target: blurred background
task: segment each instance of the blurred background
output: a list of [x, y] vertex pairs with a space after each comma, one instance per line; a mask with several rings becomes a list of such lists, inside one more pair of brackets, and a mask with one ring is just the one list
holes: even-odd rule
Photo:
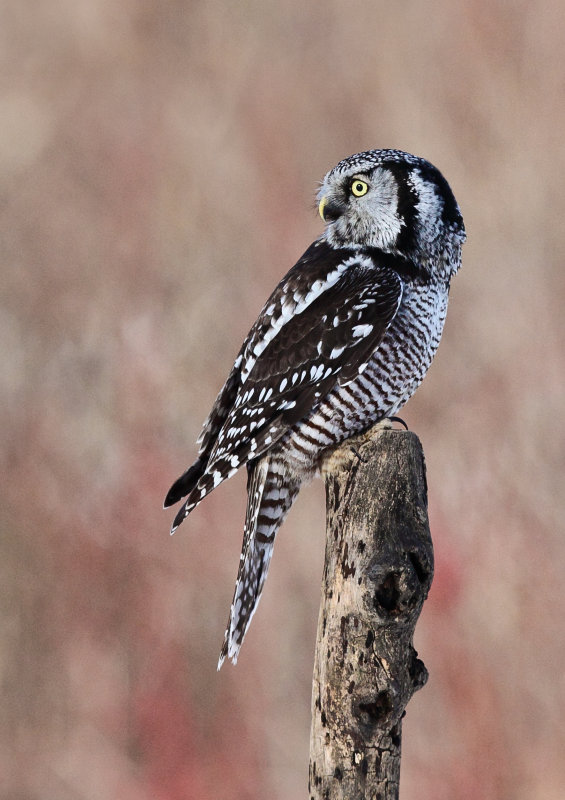
[[411, 700], [403, 727], [402, 800], [559, 800], [565, 793], [564, 389], [565, 131], [565, 5], [559, 0], [434, 0], [424, 3], [193, 0], [31, 0], [0, 4], [1, 459], [0, 546], [0, 797], [4, 800], [288, 800], [306, 796], [311, 678], [324, 545], [324, 492], [320, 481], [303, 491], [279, 538], [266, 590], [237, 665], [215, 670], [237, 570], [245, 507], [245, 476], [240, 474], [211, 495], [171, 540], [168, 533], [173, 514], [160, 509], [167, 487], [194, 458], [196, 437], [246, 332], [275, 284], [321, 231], [314, 204], [317, 182], [340, 158], [371, 147], [397, 147], [427, 157], [445, 173], [462, 207], [468, 233], [463, 269], [454, 281], [447, 324], [437, 360], [403, 416], [422, 441], [427, 459], [437, 576], [416, 633], [416, 647], [431, 673], [428, 685]]

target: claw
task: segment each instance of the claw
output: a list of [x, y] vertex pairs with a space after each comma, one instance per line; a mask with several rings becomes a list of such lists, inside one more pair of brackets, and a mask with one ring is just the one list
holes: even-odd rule
[[389, 418], [391, 422], [395, 422], [400, 424], [404, 427], [406, 431], [409, 431], [409, 428], [405, 421], [401, 418], [396, 416], [389, 417]]

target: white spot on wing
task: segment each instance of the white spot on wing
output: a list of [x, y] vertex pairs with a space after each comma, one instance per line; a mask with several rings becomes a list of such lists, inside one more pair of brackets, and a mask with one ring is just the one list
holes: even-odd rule
[[[291, 296], [287, 295], [283, 297], [279, 316], [272, 317], [270, 326], [259, 341], [255, 342], [252, 351], [246, 353], [246, 361], [241, 373], [241, 382], [245, 383], [258, 358], [286, 323], [294, 316], [303, 312], [317, 297], [336, 283], [344, 272], [354, 263], [359, 263], [359, 257], [353, 257], [343, 262], [327, 275], [324, 281], [319, 279], [314, 282], [306, 294]], [[264, 310], [264, 316], [269, 316], [275, 311], [272, 304]]]
[[330, 359], [334, 359], [338, 357], [343, 353], [346, 348], [345, 344], [344, 346], [335, 348], [333, 348], [330, 354]]
[[357, 325], [352, 328], [352, 333], [353, 337], [358, 338], [365, 337], [370, 334], [374, 326], [369, 324], [363, 325]]
[[324, 371], [324, 363], [319, 365], [315, 365], [311, 367], [310, 374], [310, 380], [313, 381], [319, 380]]

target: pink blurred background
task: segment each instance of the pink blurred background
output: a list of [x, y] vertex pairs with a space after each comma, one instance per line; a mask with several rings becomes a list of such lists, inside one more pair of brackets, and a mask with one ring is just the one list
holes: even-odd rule
[[0, 7], [1, 350], [0, 663], [0, 797], [4, 800], [288, 800], [306, 796], [311, 676], [324, 543], [324, 495], [320, 481], [302, 493], [279, 538], [266, 592], [236, 668], [215, 669], [237, 568], [245, 505], [245, 476], [239, 475], [212, 495], [170, 540], [171, 513], [160, 510], [164, 492], [195, 455], [194, 440], [243, 338], [270, 290], [322, 229], [313, 204], [318, 181], [340, 158], [370, 147], [398, 147], [427, 157], [447, 175], [464, 213], [468, 236], [439, 355], [424, 385], [402, 414], [422, 440], [427, 458], [437, 577], [417, 629], [416, 645], [430, 672], [429, 684], [410, 703], [403, 728], [402, 800], [559, 800], [565, 796], [564, 370], [565, 6], [561, 1], [439, 0], [423, 3], [194, 0], [34, 0]]

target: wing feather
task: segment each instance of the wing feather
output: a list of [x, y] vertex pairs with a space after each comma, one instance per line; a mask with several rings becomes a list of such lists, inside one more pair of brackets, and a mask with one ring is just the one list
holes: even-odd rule
[[338, 383], [347, 383], [360, 372], [377, 348], [398, 310], [403, 292], [402, 272], [393, 268], [388, 257], [381, 260], [378, 251], [335, 250], [322, 239], [313, 244], [279, 284], [265, 305], [244, 343], [230, 373], [202, 429], [198, 461], [172, 486], [166, 500], [167, 506], [187, 494], [184, 505], [177, 515], [173, 528], [214, 488], [243, 465], [264, 453], [298, 421], [311, 412], [325, 395]]
[[[297, 310], [279, 326], [264, 346], [259, 347], [252, 331], [243, 349], [242, 368], [245, 372], [232, 407], [223, 424], [211, 453], [208, 469], [212, 468], [216, 460], [245, 449], [250, 438], [257, 438], [276, 421], [274, 430], [262, 442], [264, 450], [307, 413], [339, 382], [344, 383], [354, 378], [377, 348], [398, 309], [402, 297], [403, 283], [397, 272], [386, 268], [379, 268], [372, 256], [341, 251], [342, 259], [333, 272], [340, 271], [339, 277], [326, 287], [322, 287], [309, 302], [300, 302], [300, 296], [295, 290], [292, 297], [298, 297]], [[254, 458], [262, 453], [257, 444], [252, 453]]]

